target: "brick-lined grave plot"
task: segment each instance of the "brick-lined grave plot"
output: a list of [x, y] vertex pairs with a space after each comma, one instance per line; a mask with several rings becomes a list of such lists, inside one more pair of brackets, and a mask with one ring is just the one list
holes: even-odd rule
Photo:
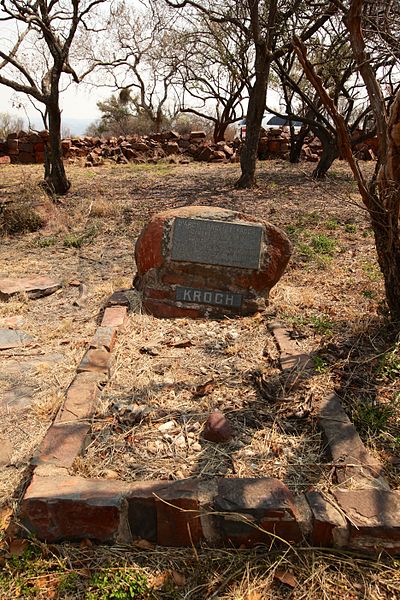
[[[231, 211], [196, 207], [156, 215], [139, 238], [136, 249], [138, 272], [134, 282], [141, 295], [132, 290], [114, 293], [101, 315], [98, 328], [88, 344], [62, 406], [33, 459], [34, 475], [22, 502], [19, 517], [25, 529], [48, 541], [90, 539], [103, 542], [130, 542], [138, 538], [163, 545], [182, 546], [204, 542], [220, 545], [250, 546], [260, 543], [307, 543], [372, 552], [400, 552], [400, 493], [390, 488], [379, 460], [368, 452], [323, 370], [317, 371], [308, 345], [265, 310], [271, 287], [279, 280], [290, 254], [290, 244], [276, 227]], [[140, 299], [144, 309], [155, 316], [141, 313]], [[238, 250], [241, 244], [245, 249], [245, 259]]]
[[[227, 321], [159, 320], [150, 316], [136, 314], [131, 316], [115, 350], [115, 366], [111, 384], [104, 390], [92, 427], [92, 440], [83, 456], [77, 459], [73, 466], [74, 473], [88, 477], [118, 478], [128, 481], [159, 479], [174, 480], [190, 477], [211, 479], [217, 477], [278, 477], [295, 492], [303, 491], [311, 485], [327, 489], [330, 483], [331, 467], [323, 464], [323, 443], [314, 419], [310, 418], [311, 410], [310, 398], [318, 383], [318, 375], [291, 391], [286, 389], [277, 360], [280, 354], [264, 319], [248, 317]], [[225, 443], [217, 443], [204, 439], [203, 432], [206, 420], [216, 410], [221, 411], [232, 427], [231, 438]]]
[[[251, 355], [240, 348], [227, 350], [233, 343], [247, 347], [251, 338], [252, 364], [261, 351], [265, 368], [251, 371], [253, 387], [244, 385], [242, 398], [226, 393], [234, 373], [220, 377], [212, 358], [208, 359], [207, 372], [213, 372], [214, 378], [204, 383], [182, 379], [188, 364], [186, 360], [179, 360], [175, 350], [194, 350], [202, 342], [185, 320], [164, 322], [165, 330], [155, 339], [151, 325], [152, 318], [133, 315], [127, 324], [127, 306], [110, 303], [67, 392], [64, 404], [34, 458], [35, 471], [22, 503], [19, 517], [25, 529], [48, 541], [90, 539], [102, 542], [129, 542], [138, 538], [163, 545], [184, 546], [206, 541], [211, 544], [249, 546], [260, 543], [298, 543], [304, 540], [315, 545], [343, 547], [365, 552], [400, 552], [400, 493], [389, 489], [379, 462], [370, 456], [334, 394], [326, 395], [326, 382], [315, 380], [308, 355], [290, 338], [290, 331], [277, 322], [268, 323], [274, 343], [266, 333], [265, 323], [258, 317], [238, 322], [230, 321], [217, 324], [230, 340], [227, 347], [221, 341], [223, 335], [208, 344], [209, 355], [225, 351], [227, 364], [235, 357], [245, 364]], [[198, 425], [210, 407], [223, 402], [236, 431], [232, 440], [216, 445], [221, 455], [217, 461], [201, 436], [196, 440]], [[218, 464], [214, 472], [185, 473], [184, 438], [187, 450], [196, 444], [211, 457], [203, 465]], [[257, 448], [263, 452], [266, 460], [241, 461], [230, 444], [242, 442], [238, 449], [256, 449], [249, 435], [257, 438], [257, 427], [267, 433]], [[124, 356], [130, 343], [129, 352], [137, 352], [134, 377], [143, 378], [143, 389], [132, 385]], [[184, 420], [182, 411], [187, 412], [188, 387], [197, 400], [196, 412]], [[234, 418], [239, 404], [254, 419], [248, 428], [245, 418]], [[128, 459], [125, 480], [121, 479], [125, 466], [120, 456], [125, 452], [131, 458], [134, 445], [137, 449], [133, 463]], [[150, 426], [154, 430], [152, 459], [156, 469], [148, 467]], [[287, 427], [284, 438], [275, 437], [275, 448], [270, 441], [278, 425], [282, 432]], [[157, 455], [157, 441], [169, 446], [170, 452]], [[101, 399], [101, 391], [112, 368], [113, 376]], [[158, 395], [160, 374], [165, 378], [162, 388], [166, 395]], [[232, 472], [221, 466], [229, 454]], [[322, 446], [314, 424], [319, 425], [324, 442]], [[277, 454], [275, 464], [268, 460], [269, 454]], [[156, 361], [154, 370], [143, 358]], [[164, 472], [160, 469], [160, 461], [169, 464]], [[325, 465], [322, 447], [330, 457]], [[115, 335], [117, 331], [120, 339], [115, 347]], [[295, 438], [304, 440], [299, 444], [292, 443]], [[94, 415], [91, 429], [88, 419]], [[201, 376], [203, 366], [197, 361]], [[298, 476], [291, 478], [291, 468]], [[119, 302], [124, 295], [115, 294]]]

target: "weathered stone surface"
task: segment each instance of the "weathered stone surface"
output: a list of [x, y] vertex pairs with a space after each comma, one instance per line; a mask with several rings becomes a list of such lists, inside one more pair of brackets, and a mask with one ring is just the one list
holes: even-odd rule
[[369, 483], [381, 488], [390, 487], [382, 476], [383, 468], [379, 461], [372, 456], [364, 445], [356, 429], [342, 407], [337, 395], [333, 393], [326, 396], [321, 400], [317, 417], [326, 442], [326, 448], [332, 459], [337, 464], [336, 475], [339, 483], [346, 483], [349, 487], [356, 485], [364, 487]]
[[23, 326], [25, 322], [25, 318], [21, 316], [17, 315], [14, 316], [1, 318], [0, 321], [0, 328], [14, 329]]
[[377, 553], [382, 550], [394, 553], [400, 552], [400, 492], [373, 489], [355, 490], [348, 490], [334, 489], [333, 494], [338, 504], [348, 519], [350, 532], [349, 547], [359, 550]]
[[218, 493], [214, 502], [214, 510], [225, 514], [219, 516], [220, 526], [223, 538], [230, 543], [237, 545], [251, 546], [257, 543], [270, 543], [274, 541], [279, 542], [279, 538], [291, 542], [296, 542], [302, 540], [302, 533], [298, 520], [298, 515], [292, 494], [281, 481], [271, 478], [255, 479], [244, 478], [240, 479], [218, 479]]
[[274, 321], [268, 325], [269, 330], [273, 333], [280, 351], [280, 364], [283, 371], [295, 370], [298, 375], [301, 371], [312, 370], [313, 364], [312, 359], [309, 354], [304, 354], [296, 342], [290, 336], [290, 332], [284, 325], [277, 321]]
[[123, 306], [115, 305], [117, 306], [112, 306], [105, 309], [101, 324], [102, 327], [112, 327], [119, 328], [123, 327], [127, 317], [127, 307]]
[[103, 348], [101, 349], [94, 349], [92, 348], [87, 351], [83, 357], [80, 364], [77, 369], [78, 373], [86, 371], [101, 373], [109, 376], [110, 372], [111, 360], [111, 356], [109, 352]]
[[[244, 214], [220, 208], [191, 206], [156, 214], [143, 230], [136, 244], [135, 253], [137, 269], [134, 285], [143, 295], [144, 307], [155, 315], [172, 317], [189, 316], [193, 318], [204, 316], [217, 317], [250, 314], [265, 308], [269, 292], [282, 275], [291, 254], [291, 245], [286, 235], [273, 225]], [[207, 298], [223, 298], [225, 294], [242, 298], [240, 302], [233, 303], [207, 302]], [[180, 288], [197, 290], [197, 297], [182, 298], [179, 292]], [[191, 229], [197, 234], [193, 237], [190, 233]]]
[[11, 442], [7, 439], [5, 438], [0, 438], [0, 467], [5, 466], [9, 464], [11, 460], [13, 449]]
[[312, 512], [312, 519], [311, 542], [313, 545], [325, 547], [343, 547], [347, 545], [348, 541], [348, 530], [347, 523], [341, 512], [336, 508], [319, 492], [307, 492], [306, 497]]
[[202, 434], [203, 438], [209, 441], [216, 442], [227, 442], [231, 440], [233, 436], [234, 432], [233, 427], [223, 413], [219, 411], [215, 411], [209, 415], [207, 420]]
[[19, 372], [23, 373], [35, 370], [43, 366], [46, 367], [61, 363], [65, 360], [65, 355], [54, 353], [35, 357], [31, 357], [26, 361], [24, 357], [17, 360], [7, 360], [2, 366], [2, 370], [7, 373], [13, 374]]
[[32, 342], [33, 338], [28, 334], [24, 332], [19, 330], [5, 329], [0, 329], [0, 350], [10, 349], [18, 347], [27, 345]]
[[52, 294], [53, 293], [62, 287], [61, 283], [57, 282], [50, 278], [45, 276], [37, 276], [35, 277], [16, 278], [4, 277], [0, 277], [0, 299], [7, 299], [16, 294], [25, 292], [29, 298], [37, 298]]
[[70, 468], [74, 460], [81, 452], [85, 445], [87, 435], [90, 428], [89, 424], [73, 422], [75, 423], [65, 423], [53, 424], [48, 430], [44, 439], [32, 460], [32, 464], [51, 464], [60, 467]]
[[67, 422], [71, 422], [82, 419], [87, 419], [92, 416], [95, 409], [95, 404], [100, 392], [99, 387], [102, 381], [102, 375], [90, 372], [81, 372], [76, 375], [67, 391], [65, 401], [56, 419], [56, 423]]
[[111, 353], [115, 344], [116, 338], [117, 328], [108, 326], [101, 326], [97, 328], [97, 329], [93, 337], [90, 342], [90, 348], [100, 349], [104, 348]]
[[114, 481], [88, 480], [78, 477], [42, 477], [34, 476], [23, 500], [20, 516], [21, 521], [26, 528], [40, 539], [52, 542], [63, 540], [75, 540], [90, 539], [100, 542], [112, 542], [117, 540], [124, 526], [122, 513], [123, 495], [127, 488], [126, 484]]
[[0, 401], [0, 405], [5, 407], [9, 410], [13, 410], [24, 409], [30, 406], [32, 403], [35, 392], [37, 388], [33, 385], [19, 384], [15, 384], [9, 388], [4, 391], [1, 395]]

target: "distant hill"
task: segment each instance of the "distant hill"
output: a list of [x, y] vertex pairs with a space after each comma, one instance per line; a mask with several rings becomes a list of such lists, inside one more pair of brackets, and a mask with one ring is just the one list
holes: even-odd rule
[[92, 122], [96, 120], [96, 115], [92, 118], [70, 118], [68, 117], [62, 118], [62, 130], [70, 129], [71, 135], [83, 135], [88, 127]]

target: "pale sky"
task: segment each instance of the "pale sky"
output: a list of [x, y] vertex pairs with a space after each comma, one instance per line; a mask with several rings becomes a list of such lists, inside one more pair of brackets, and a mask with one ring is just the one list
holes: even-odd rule
[[[90, 88], [83, 84], [78, 85], [72, 84], [68, 89], [63, 92], [60, 97], [60, 102], [62, 109], [63, 126], [70, 128], [72, 134], [82, 133], [86, 127], [76, 120], [81, 120], [88, 123], [99, 118], [100, 114], [96, 104], [100, 100], [102, 100], [110, 96], [112, 92], [109, 88]], [[36, 126], [40, 128], [40, 116], [34, 109], [30, 102], [25, 94], [18, 94], [6, 86], [0, 84], [0, 112], [5, 112], [17, 117], [21, 117], [26, 121], [26, 112], [34, 122]], [[25, 109], [19, 106], [20, 102], [24, 105]]]

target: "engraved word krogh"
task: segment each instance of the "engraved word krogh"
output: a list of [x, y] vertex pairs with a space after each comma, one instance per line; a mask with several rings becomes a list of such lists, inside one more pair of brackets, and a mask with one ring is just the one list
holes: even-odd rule
[[208, 304], [216, 306], [237, 307], [241, 307], [242, 303], [242, 295], [234, 293], [201, 289], [195, 288], [176, 286], [176, 301], [193, 303]]

